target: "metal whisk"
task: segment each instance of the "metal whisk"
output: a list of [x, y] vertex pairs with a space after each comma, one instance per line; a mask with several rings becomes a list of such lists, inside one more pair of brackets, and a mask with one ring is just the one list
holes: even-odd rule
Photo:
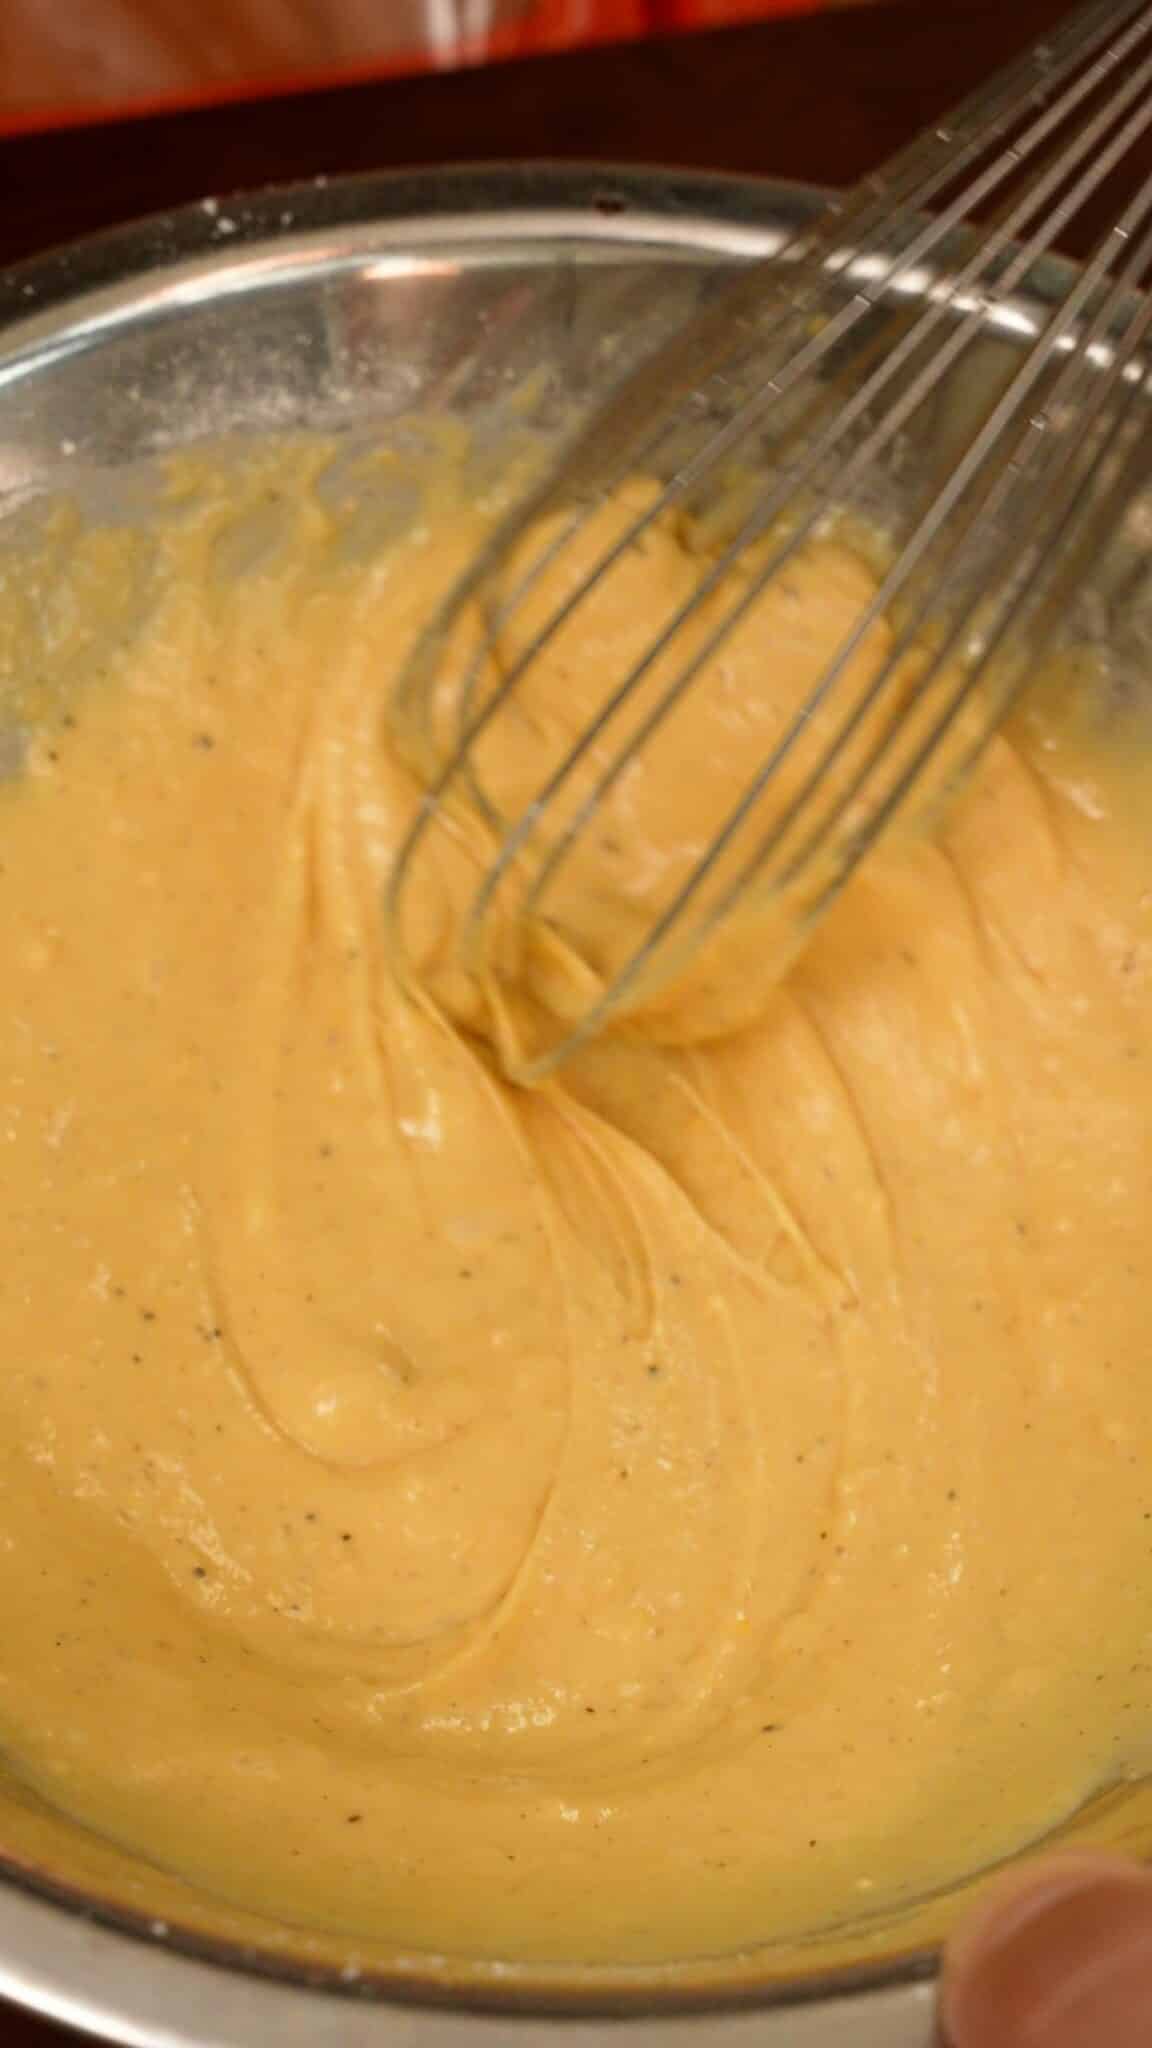
[[[1013, 298], [1152, 127], [1152, 4], [1147, 0], [1096, 0], [820, 218], [775, 258], [725, 276], [702, 312], [624, 382], [502, 524], [417, 647], [391, 703], [393, 727], [427, 791], [388, 880], [386, 912], [396, 958], [413, 970], [405, 923], [428, 834], [450, 814], [481, 820], [487, 853], [455, 934], [456, 958], [471, 974], [501, 973], [501, 934], [536, 932], [580, 963], [563, 1002], [503, 1048], [517, 1079], [537, 1080], [608, 1020], [648, 1003], [749, 903], [782, 902], [798, 928], [818, 914], [898, 812], [938, 795], [977, 754], [1067, 619], [1070, 603], [1152, 473], [1147, 347], [1152, 320], [1152, 176], [1144, 177], [1051, 308]], [[638, 767], [722, 672], [725, 652], [811, 545], [895, 461], [913, 482], [877, 578], [805, 699], [735, 781], [688, 862], [631, 905], [611, 951], [598, 955], [575, 894], [602, 904], [615, 886], [597, 851], [612, 804], [624, 802]], [[659, 533], [677, 519], [696, 536], [693, 573], [643, 647], [599, 635], [603, 675], [579, 678], [580, 726], [549, 732], [534, 709], [533, 688]], [[917, 472], [917, 448], [933, 441], [941, 399], [1000, 319], [1012, 357], [941, 475]], [[492, 765], [513, 730], [527, 766], [508, 783]], [[882, 621], [891, 635], [877, 659], [860, 661]], [[655, 480], [611, 509], [623, 480]]]

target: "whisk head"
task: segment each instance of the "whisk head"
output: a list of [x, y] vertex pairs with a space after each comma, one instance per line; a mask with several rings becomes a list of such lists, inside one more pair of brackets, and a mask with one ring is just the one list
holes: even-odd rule
[[[492, 993], [508, 1071], [535, 1081], [608, 1020], [644, 1009], [647, 1029], [687, 1029], [674, 991], [691, 964], [694, 1019], [727, 1026], [898, 813], [940, 800], [979, 751], [1067, 618], [1070, 601], [1152, 471], [1146, 368], [1152, 302], [1141, 295], [1152, 265], [1152, 175], [1139, 179], [1057, 297], [1018, 298], [1050, 251], [1099, 207], [1152, 128], [1152, 4], [1096, 0], [772, 259], [723, 278], [705, 312], [621, 385], [502, 524], [417, 647], [391, 702], [392, 728], [427, 790], [388, 881], [386, 910], [396, 961], [416, 975], [406, 921], [429, 836], [450, 818], [476, 826], [474, 883], [453, 927], [454, 966]], [[791, 607], [803, 604], [818, 552], [840, 581], [788, 689], [778, 687]], [[851, 577], [874, 529], [884, 538], [871, 575]], [[999, 332], [1012, 344], [990, 377], [988, 339]]]

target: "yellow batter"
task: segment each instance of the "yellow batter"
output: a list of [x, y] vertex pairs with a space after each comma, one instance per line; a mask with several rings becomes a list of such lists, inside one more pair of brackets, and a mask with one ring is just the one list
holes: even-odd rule
[[[859, 877], [752, 1028], [679, 1048], [601, 1041], [543, 1091], [509, 1088], [479, 1043], [395, 988], [381, 933], [380, 887], [416, 787], [380, 742], [382, 693], [417, 625], [476, 536], [472, 514], [430, 523], [384, 554], [340, 548], [304, 458], [232, 478], [183, 478], [155, 529], [154, 607], [129, 650], [77, 686], [0, 790], [0, 1640], [0, 1734], [28, 1780], [69, 1811], [221, 1895], [305, 1923], [507, 1958], [639, 1960], [724, 1950], [877, 1908], [1015, 1849], [1152, 1752], [1152, 1419], [1147, 1264], [1152, 1212], [1148, 1006], [1152, 961], [1148, 831], [1105, 752], [1034, 717], [996, 745], [938, 845], [907, 848]], [[871, 585], [867, 566], [829, 541], [803, 562], [786, 608], [741, 643], [731, 693], [797, 690]], [[118, 542], [94, 539], [87, 583], [115, 580]], [[680, 545], [667, 534], [650, 564], [654, 605]], [[3, 645], [27, 646], [11, 587], [0, 610]], [[262, 554], [237, 520], [267, 514]]]

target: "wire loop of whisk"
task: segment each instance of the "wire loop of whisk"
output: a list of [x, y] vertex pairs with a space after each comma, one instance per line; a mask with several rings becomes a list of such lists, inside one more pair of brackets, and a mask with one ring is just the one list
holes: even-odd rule
[[[581, 948], [563, 893], [607, 805], [724, 660], [725, 651], [812, 544], [868, 498], [875, 478], [898, 477], [903, 493], [876, 586], [800, 705], [712, 823], [711, 836], [619, 955], [597, 962], [583, 1004], [510, 1058], [518, 1079], [537, 1080], [608, 1020], [650, 1000], [744, 903], [787, 896], [801, 922], [817, 915], [899, 811], [942, 794], [979, 752], [1067, 620], [1071, 602], [1152, 473], [1148, 396], [1152, 174], [1139, 179], [1057, 295], [1035, 283], [1060, 240], [1100, 207], [1152, 128], [1151, 0], [1096, 0], [778, 252], [724, 280], [688, 327], [622, 383], [499, 527], [417, 648], [393, 696], [392, 728], [427, 789], [388, 881], [385, 910], [395, 958], [406, 967], [405, 909], [423, 843], [454, 802], [483, 820], [492, 848], [456, 935], [462, 966], [482, 977], [500, 920], [533, 920]], [[502, 720], [530, 716], [529, 685], [663, 524], [686, 519], [704, 536], [692, 588], [603, 682], [580, 732], [548, 750], [510, 810], [482, 763]], [[943, 464], [911, 460], [908, 449], [935, 444], [950, 401], [999, 333], [1011, 339], [1011, 359]], [[588, 550], [596, 519], [630, 477], [652, 480], [642, 501]], [[860, 658], [881, 628], [890, 636], [882, 658], [861, 676]], [[714, 515], [726, 492], [737, 509], [726, 525]]]

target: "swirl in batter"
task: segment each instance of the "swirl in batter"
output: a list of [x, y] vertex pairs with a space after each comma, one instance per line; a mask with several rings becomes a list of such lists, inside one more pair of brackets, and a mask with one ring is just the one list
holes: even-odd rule
[[[344, 556], [298, 455], [176, 492], [153, 537], [161, 561], [152, 611], [129, 649], [39, 728], [21, 775], [0, 787], [0, 1154], [6, 1163], [0, 1217], [0, 1733], [28, 1779], [67, 1810], [216, 1893], [302, 1923], [510, 1959], [652, 1960], [734, 1948], [901, 1899], [1013, 1850], [1149, 1755], [1152, 1430], [1147, 1251], [1152, 1229], [1149, 844], [1138, 801], [1105, 747], [1034, 712], [994, 745], [942, 834], [868, 866], [752, 1021], [697, 1043], [603, 1039], [538, 1091], [508, 1086], [482, 1043], [439, 1006], [400, 994], [381, 938], [381, 884], [418, 790], [380, 738], [382, 689], [478, 529], [461, 507], [368, 561]], [[867, 562], [828, 540], [803, 557], [781, 611], [760, 610], [729, 654], [719, 703], [746, 748], [748, 703], [795, 696], [875, 586]], [[290, 498], [265, 556], [235, 575], [229, 534], [272, 490]], [[628, 633], [683, 571], [671, 528], [647, 556]], [[451, 875], [427, 898], [428, 947], [443, 933]], [[660, 817], [692, 811], [672, 778]]]

